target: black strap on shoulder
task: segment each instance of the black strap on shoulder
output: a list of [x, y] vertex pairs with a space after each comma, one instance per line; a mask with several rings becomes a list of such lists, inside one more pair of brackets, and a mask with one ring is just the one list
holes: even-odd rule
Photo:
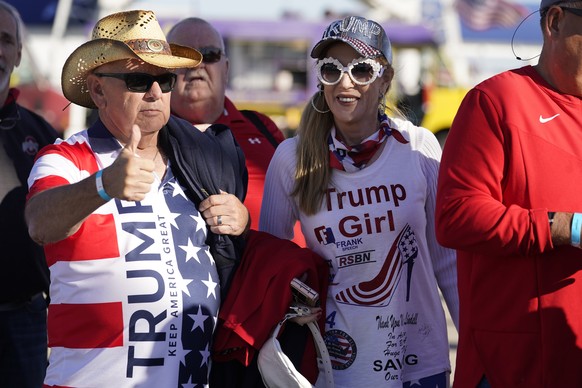
[[252, 122], [255, 126], [267, 139], [276, 149], [279, 144], [272, 134], [261, 120], [257, 117], [256, 113], [250, 110], [239, 110], [248, 120]]

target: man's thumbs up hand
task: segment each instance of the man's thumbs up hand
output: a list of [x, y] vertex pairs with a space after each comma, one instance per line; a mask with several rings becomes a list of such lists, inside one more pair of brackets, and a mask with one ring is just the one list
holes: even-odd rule
[[114, 198], [130, 201], [140, 201], [144, 199], [154, 181], [154, 177], [155, 161], [142, 158], [137, 154], [138, 149], [138, 145], [141, 139], [141, 131], [138, 125], [134, 124], [127, 143], [114, 163], [103, 170], [103, 186], [108, 195]]

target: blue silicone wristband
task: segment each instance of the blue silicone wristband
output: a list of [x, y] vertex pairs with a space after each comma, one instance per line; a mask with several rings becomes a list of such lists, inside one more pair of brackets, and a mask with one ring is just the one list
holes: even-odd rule
[[97, 191], [100, 197], [107, 202], [111, 200], [112, 199], [106, 192], [103, 185], [102, 176], [103, 171], [99, 170], [96, 174], [96, 183]]
[[575, 247], [580, 248], [580, 244], [582, 225], [582, 214], [580, 213], [574, 213], [572, 220], [571, 233], [571, 245]]

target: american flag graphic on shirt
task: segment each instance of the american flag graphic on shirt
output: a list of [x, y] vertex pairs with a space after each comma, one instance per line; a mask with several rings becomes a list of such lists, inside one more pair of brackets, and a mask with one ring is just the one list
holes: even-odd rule
[[[189, 200], [169, 169], [162, 183], [157, 180], [143, 202], [110, 201], [89, 216], [76, 234], [60, 242], [44, 247], [51, 272], [51, 301], [48, 326], [51, 355], [45, 386], [82, 387], [207, 387], [210, 356], [210, 339], [216, 323], [220, 292], [215, 264], [205, 243], [207, 233], [204, 221], [193, 204]], [[41, 151], [30, 178], [31, 193], [65, 183], [74, 183], [112, 163], [121, 147], [104, 129], [97, 126]]]
[[418, 253], [418, 246], [414, 232], [410, 226], [406, 225], [396, 238], [391, 246], [382, 266], [378, 274], [373, 279], [356, 284], [346, 288], [336, 294], [335, 298], [338, 302], [342, 303], [375, 307], [381, 307], [389, 305], [391, 300], [400, 281], [402, 268], [405, 263], [408, 267], [407, 276], [407, 290], [410, 286], [413, 265]]

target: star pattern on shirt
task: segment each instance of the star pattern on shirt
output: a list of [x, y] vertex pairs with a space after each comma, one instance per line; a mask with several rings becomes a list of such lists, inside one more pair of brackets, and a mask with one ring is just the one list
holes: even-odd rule
[[196, 386], [197, 385], [192, 382], [192, 377], [191, 375], [188, 383], [184, 383], [180, 384], [182, 388], [195, 388]]
[[181, 359], [179, 365], [179, 377], [178, 386], [191, 388], [208, 387], [208, 374], [210, 359], [211, 338], [217, 323], [218, 314], [220, 285], [217, 277], [215, 265], [206, 242], [208, 232], [206, 222], [195, 205], [186, 198], [184, 189], [178, 183], [176, 178], [166, 180], [164, 187], [164, 195], [172, 220], [171, 236], [175, 252], [176, 265], [180, 276], [176, 286], [181, 292], [182, 313], [179, 318], [181, 318], [178, 350], [181, 346], [182, 351], [177, 353]]
[[191, 331], [193, 331], [198, 328], [200, 328], [203, 332], [204, 330], [204, 324], [208, 317], [208, 316], [202, 313], [202, 309], [200, 305], [199, 304], [197, 314], [188, 314], [188, 317], [192, 318], [193, 324]]
[[[143, 307], [156, 321], [156, 334], [164, 334], [165, 341], [156, 339], [150, 355], [143, 349], [135, 356], [156, 358], [156, 364], [138, 366], [151, 369], [144, 373], [151, 374], [152, 381], [164, 381], [164, 385], [191, 388], [208, 387], [211, 341], [216, 326], [220, 300], [220, 281], [207, 244], [208, 227], [196, 204], [191, 201], [186, 194], [190, 192], [180, 185], [175, 174], [176, 168], [170, 164], [164, 175], [156, 178], [156, 183], [142, 202], [120, 201], [111, 202], [114, 218], [112, 223], [116, 233], [120, 264], [111, 269], [115, 276], [124, 276], [138, 286], [128, 287], [127, 294], [121, 295], [123, 324], [130, 326], [132, 318], [138, 318], [130, 313], [135, 306], [124, 302], [131, 296], [141, 303], [152, 303]], [[106, 141], [99, 136], [95, 142], [89, 142], [90, 146], [100, 147], [112, 156], [101, 157], [102, 153], [95, 149], [101, 161], [108, 165], [112, 163], [119, 152], [118, 143]], [[107, 375], [106, 380], [115, 384], [116, 375]], [[120, 368], [120, 375], [126, 378], [126, 368]], [[92, 249], [110, 251], [98, 246], [84, 249]], [[122, 348], [129, 353], [129, 346], [124, 343]], [[90, 174], [86, 171], [80, 171], [85, 177]], [[106, 149], [115, 144], [114, 151]], [[159, 366], [157, 359], [163, 360]]]
[[192, 352], [192, 350], [190, 349], [185, 349], [183, 346], [180, 354], [181, 355], [180, 362], [182, 365], [186, 366], [188, 365], [187, 358]]
[[[192, 215], [190, 216], [194, 221], [196, 224], [196, 228], [195, 232], [197, 233], [202, 230], [205, 231], [206, 231], [206, 223], [203, 217], [202, 217], [199, 212], [198, 214]], [[206, 235], [206, 233], [203, 234]]]
[[171, 217], [169, 221], [170, 225], [177, 229], [179, 229], [178, 223], [177, 220], [182, 214], [178, 213], [170, 213], [172, 217]]
[[409, 228], [405, 233], [399, 243], [399, 248], [404, 260], [410, 259], [412, 257], [417, 255], [418, 251], [418, 247], [415, 236], [414, 232]]
[[186, 295], [191, 296], [189, 288], [189, 285], [195, 280], [193, 279], [184, 279], [184, 281], [182, 283], [181, 291], [186, 294]]
[[216, 288], [218, 284], [219, 283], [214, 282], [212, 278], [210, 273], [208, 273], [208, 280], [202, 280], [202, 284], [203, 283], [208, 287], [208, 291], [207, 296], [208, 297], [211, 295], [213, 295], [216, 300]]
[[176, 180], [175, 182], [169, 182], [173, 189], [172, 196], [174, 197], [178, 196], [182, 196], [185, 199], [187, 199], [187, 197], [184, 190], [183, 189]]
[[208, 344], [205, 349], [200, 351], [200, 353], [202, 357], [202, 362], [200, 366], [201, 367], [204, 365], [208, 365], [208, 360], [210, 356], [211, 353], [210, 352]]
[[200, 252], [201, 248], [201, 247], [196, 246], [195, 247], [190, 238], [188, 238], [188, 244], [184, 246], [180, 245], [179, 247], [186, 252], [186, 262], [187, 262], [191, 259], [193, 259], [200, 263], [200, 261], [198, 253]]

